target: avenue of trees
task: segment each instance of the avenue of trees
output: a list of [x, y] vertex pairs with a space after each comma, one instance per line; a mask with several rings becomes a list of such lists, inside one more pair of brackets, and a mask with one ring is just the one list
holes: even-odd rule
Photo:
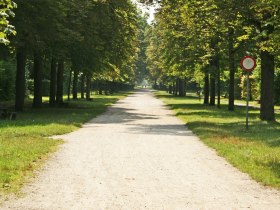
[[260, 119], [268, 121], [275, 121], [274, 104], [280, 102], [280, 72], [279, 63], [280, 53], [279, 0], [213, 0], [207, 1], [197, 0], [179, 1], [157, 0], [137, 0], [146, 4], [159, 4], [155, 20], [151, 25], [147, 24], [145, 18], [141, 17], [135, 5], [129, 0], [63, 0], [59, 1], [47, 0], [3, 0], [0, 4], [0, 100], [9, 100], [15, 97], [15, 109], [22, 112], [25, 99], [29, 94], [33, 95], [33, 107], [38, 108], [42, 106], [42, 96], [47, 94], [51, 106], [63, 104], [63, 93], [71, 93], [73, 99], [77, 99], [80, 92], [81, 98], [90, 99], [90, 91], [93, 87], [98, 90], [100, 94], [113, 92], [119, 89], [132, 87], [136, 83], [140, 83], [149, 75], [155, 86], [161, 86], [166, 88], [175, 95], [184, 96], [187, 88], [192, 88], [202, 92], [204, 97], [204, 104], [220, 106], [221, 96], [226, 96], [228, 100], [228, 109], [234, 112], [234, 99], [246, 96], [246, 82], [244, 73], [239, 66], [240, 59], [247, 54], [257, 58], [257, 68], [250, 74], [250, 99], [260, 100]]
[[246, 83], [244, 79], [244, 73], [239, 66], [241, 58], [246, 55], [250, 55], [257, 59], [257, 69], [250, 74], [251, 90], [251, 99], [260, 100], [260, 119], [268, 121], [275, 121], [274, 104], [280, 101], [280, 71], [279, 66], [280, 50], [280, 0], [212, 0], [208, 1], [196, 0], [181, 0], [173, 1], [163, 0], [159, 1], [141, 0], [148, 4], [157, 2], [160, 6], [157, 12], [154, 23], [148, 28], [146, 33], [149, 44], [147, 48], [147, 64], [152, 79], [163, 85], [176, 95], [184, 96], [186, 92], [186, 86], [193, 83], [197, 85], [197, 90], [202, 90], [204, 97], [204, 104], [220, 106], [221, 95], [226, 95], [228, 99], [228, 109], [234, 112], [234, 100], [245, 95], [244, 90]]
[[58, 1], [50, 0], [5, 0], [0, 3], [0, 77], [0, 100], [9, 100], [15, 98], [15, 110], [23, 111], [25, 99], [29, 94], [33, 94], [33, 107], [38, 108], [42, 106], [42, 96], [49, 95], [49, 105], [54, 106], [63, 104], [63, 94], [71, 91], [73, 99], [77, 99], [80, 91], [82, 98], [90, 99], [91, 86], [106, 94], [121, 89], [131, 88], [135, 81], [135, 68], [139, 52], [139, 25], [142, 19], [136, 6], [129, 0], [62, 0]]

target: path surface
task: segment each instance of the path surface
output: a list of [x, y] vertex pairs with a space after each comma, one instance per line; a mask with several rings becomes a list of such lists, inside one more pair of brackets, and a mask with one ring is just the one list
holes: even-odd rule
[[150, 92], [142, 91], [121, 100], [104, 114], [88, 123], [81, 130], [60, 137], [67, 141], [47, 164], [45, 168], [39, 173], [38, 179], [24, 188], [25, 196], [19, 199], [13, 199], [6, 202], [1, 209], [13, 209], [56, 210], [60, 209], [67, 210], [75, 209], [80, 210], [90, 209], [95, 210], [127, 210], [149, 209], [164, 210], [201, 209], [280, 209], [280, 193], [275, 190], [271, 190], [261, 186], [231, 166], [223, 159], [217, 156], [215, 152], [205, 146], [166, 108], [162, 102], [154, 98]]

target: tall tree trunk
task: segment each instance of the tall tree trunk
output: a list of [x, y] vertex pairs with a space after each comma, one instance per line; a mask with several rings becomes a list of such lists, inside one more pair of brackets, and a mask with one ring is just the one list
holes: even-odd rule
[[221, 94], [221, 88], [220, 73], [220, 65], [219, 56], [217, 56], [216, 58], [215, 65], [216, 63], [217, 73], [217, 107], [220, 108]]
[[49, 102], [50, 106], [55, 106], [56, 98], [56, 91], [57, 75], [57, 62], [55, 58], [53, 56], [51, 63], [51, 67], [50, 84], [50, 97]]
[[169, 91], [168, 89], [169, 94], [172, 94], [172, 85], [169, 85]]
[[81, 77], [81, 98], [84, 99], [85, 97], [85, 74], [83, 73]]
[[86, 99], [89, 100], [90, 100], [90, 97], [91, 93], [90, 95], [91, 91], [91, 77], [88, 73], [86, 76]]
[[207, 104], [208, 106], [209, 102], [209, 89], [210, 91], [209, 84], [209, 73], [207, 69], [205, 70], [204, 81], [204, 102], [205, 106]]
[[[261, 120], [270, 121], [275, 121], [274, 104], [274, 83], [275, 59], [273, 54], [265, 50], [261, 50], [260, 54], [261, 62], [261, 91], [260, 118]], [[266, 24], [265, 26], [261, 26], [261, 33], [265, 31], [267, 35], [260, 40], [264, 42], [269, 40], [269, 35], [271, 35], [274, 31], [274, 25], [270, 24]], [[264, 22], [268, 20], [268, 19], [272, 17], [272, 15], [268, 13], [264, 10], [263, 20]]]
[[25, 50], [18, 48], [17, 51], [16, 55], [17, 65], [16, 80], [16, 84], [15, 103], [15, 110], [18, 111], [23, 111], [25, 95], [25, 88], [26, 90], [25, 83], [25, 73], [26, 59], [26, 55]]
[[57, 76], [57, 86], [56, 99], [56, 103], [58, 104], [62, 104], [63, 102], [63, 80], [64, 66], [64, 62], [61, 58], [58, 63]]
[[215, 89], [216, 83], [215, 85], [216, 81], [214, 73], [211, 73], [210, 78], [210, 101], [209, 105], [212, 106], [216, 105], [215, 104], [215, 97], [216, 93], [215, 95], [216, 91]]
[[273, 97], [274, 89], [274, 78], [275, 64], [274, 55], [273, 55], [267, 51], [261, 51], [260, 55], [261, 61], [261, 101], [260, 114], [260, 118], [261, 120], [270, 121], [275, 121], [274, 104], [274, 95]]
[[99, 80], [98, 81], [98, 93], [99, 95], [103, 95], [103, 88], [104, 84], [103, 86], [103, 81]]
[[69, 72], [69, 76], [68, 89], [68, 95], [67, 93], [68, 97], [68, 101], [70, 101], [71, 90], [72, 76], [72, 69], [70, 68]]
[[229, 84], [229, 97], [228, 110], [230, 111], [234, 111], [234, 98], [235, 74], [235, 55], [233, 42], [234, 28], [230, 27], [228, 29], [228, 41], [229, 45], [228, 48], [229, 58], [228, 56], [229, 62], [230, 77]]
[[42, 84], [43, 64], [42, 55], [39, 53], [35, 52], [34, 55], [34, 95], [33, 104], [33, 108], [40, 108], [42, 105]]
[[79, 71], [75, 69], [74, 70], [73, 86], [73, 90], [72, 91], [73, 95], [73, 99], [76, 100], [77, 99], [78, 91], [78, 75]]
[[183, 79], [178, 79], [179, 87], [179, 96], [183, 97], [186, 96], [185, 85], [185, 80]]
[[172, 83], [172, 93], [175, 97], [176, 88], [176, 85], [174, 81]]
[[175, 96], [178, 96], [179, 88], [179, 78], [177, 78], [176, 81]]

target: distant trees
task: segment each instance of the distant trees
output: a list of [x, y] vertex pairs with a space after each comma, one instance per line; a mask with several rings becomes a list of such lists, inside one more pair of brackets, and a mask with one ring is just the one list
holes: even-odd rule
[[[27, 92], [27, 79], [34, 81], [34, 87], [32, 87], [33, 101], [33, 107], [38, 108], [42, 107], [43, 85], [43, 79], [49, 80], [49, 105], [55, 106], [63, 103], [63, 95], [65, 92], [67, 81], [67, 89], [72, 89], [73, 97], [76, 100], [78, 96], [78, 89], [82, 89], [82, 98], [86, 90], [88, 100], [90, 97], [91, 80], [94, 79], [99, 84], [99, 88], [107, 93], [121, 88], [122, 84], [133, 85], [135, 81], [135, 65], [139, 43], [139, 15], [136, 6], [129, 0], [88, 1], [70, 0], [63, 0], [59, 1], [47, 0], [36, 1], [14, 0], [15, 3], [8, 1], [0, 2], [1, 10], [1, 28], [0, 34], [1, 42], [8, 43], [8, 37], [9, 33], [14, 33], [12, 25], [16, 27], [17, 35], [11, 38], [10, 47], [14, 48], [16, 63], [15, 107], [17, 111], [22, 111], [24, 106], [24, 102]], [[9, 22], [8, 20], [9, 16], [13, 16], [12, 8], [16, 16]]]
[[[279, 1], [268, 1], [256, 0], [248, 2], [240, 0], [236, 1], [218, 0], [204, 1], [196, 0], [186, 1], [180, 0], [175, 3], [171, 1], [164, 0], [156, 2], [161, 6], [156, 15], [156, 20], [152, 26], [150, 34], [147, 39], [150, 40], [147, 52], [148, 58], [148, 67], [153, 75], [155, 65], [159, 66], [160, 76], [167, 86], [174, 86], [170, 88], [175, 95], [184, 86], [179, 82], [184, 79], [187, 83], [194, 81], [201, 86], [201, 73], [204, 74], [204, 103], [211, 105], [215, 104], [219, 107], [222, 88], [222, 84], [225, 84], [227, 89], [225, 93], [229, 99], [228, 109], [234, 111], [234, 98], [236, 86], [236, 77], [241, 78], [242, 72], [237, 68], [242, 57], [247, 54], [252, 55], [258, 59], [260, 65], [256, 70], [256, 72], [260, 71], [260, 100], [261, 106], [260, 117], [262, 120], [275, 121], [274, 110], [274, 81], [276, 61], [279, 57], [279, 11], [280, 5]], [[141, 1], [149, 4], [156, 1]]]

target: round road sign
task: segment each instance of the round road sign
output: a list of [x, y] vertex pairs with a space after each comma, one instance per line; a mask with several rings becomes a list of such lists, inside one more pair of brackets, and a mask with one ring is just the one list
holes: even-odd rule
[[256, 66], [256, 61], [253, 57], [249, 56], [244, 56], [246, 57], [242, 57], [244, 58], [242, 59], [240, 64], [241, 64], [242, 69], [248, 72], [248, 71], [252, 71]]

